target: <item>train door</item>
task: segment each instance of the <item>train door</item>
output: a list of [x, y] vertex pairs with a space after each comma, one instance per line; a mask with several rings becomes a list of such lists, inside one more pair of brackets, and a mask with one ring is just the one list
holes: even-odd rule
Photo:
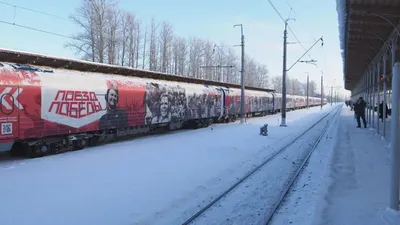
[[0, 142], [10, 142], [14, 140], [19, 138], [19, 109], [22, 107], [18, 100], [18, 96], [20, 95], [23, 90], [17, 86], [0, 86]]

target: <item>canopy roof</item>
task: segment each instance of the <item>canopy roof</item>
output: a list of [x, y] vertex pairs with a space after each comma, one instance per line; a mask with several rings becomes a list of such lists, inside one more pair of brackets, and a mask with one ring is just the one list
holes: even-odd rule
[[355, 86], [362, 76], [366, 68], [379, 52], [389, 38], [395, 31], [394, 26], [398, 26], [400, 19], [400, 0], [337, 0], [337, 9], [339, 17], [339, 26], [344, 69], [344, 75], [345, 89], [352, 90]]

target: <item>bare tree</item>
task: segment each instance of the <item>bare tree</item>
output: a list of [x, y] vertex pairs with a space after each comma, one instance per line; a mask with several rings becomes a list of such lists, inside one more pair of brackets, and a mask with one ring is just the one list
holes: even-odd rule
[[188, 51], [187, 42], [184, 38], [176, 37], [174, 40], [174, 46], [173, 50], [174, 58], [174, 73], [177, 74], [184, 75], [186, 70], [187, 61], [188, 55]]
[[[240, 84], [240, 59], [234, 48], [223, 44], [215, 45], [211, 41], [194, 37], [187, 39], [173, 35], [172, 25], [165, 21], [158, 24], [153, 17], [150, 23], [142, 24], [138, 18], [132, 13], [120, 10], [114, 0], [83, 0], [82, 4], [70, 18], [83, 30], [73, 36], [76, 40], [66, 44], [66, 46], [72, 48], [86, 60], [124, 65], [157, 71], [231, 83]], [[245, 81], [247, 85], [259, 87], [268, 87], [268, 70], [266, 66], [258, 63], [250, 57], [246, 55], [245, 66]], [[299, 85], [293, 81], [292, 87]]]
[[257, 72], [256, 83], [257, 87], [263, 88], [267, 88], [269, 86], [268, 79], [268, 70], [266, 66], [265, 65], [257, 64]]
[[287, 93], [289, 93], [293, 95], [300, 95], [305, 96], [306, 94], [305, 83], [300, 82], [299, 80], [295, 79], [288, 78], [287, 85]]
[[126, 46], [128, 59], [128, 66], [133, 67], [134, 67], [135, 51], [135, 35], [136, 37], [135, 30], [135, 16], [132, 14], [130, 13], [126, 15], [126, 21], [124, 29], [126, 30], [127, 34]]
[[136, 65], [135, 66], [136, 68], [139, 67], [139, 54], [141, 49], [144, 53], [145, 51], [145, 46], [141, 47], [142, 36], [141, 31], [141, 24], [142, 24], [140, 20], [136, 20], [134, 24], [135, 32], [136, 35], [134, 36], [135, 50]]
[[170, 49], [172, 45], [173, 35], [172, 25], [167, 22], [163, 22], [162, 27], [161, 31], [160, 29], [161, 45], [161, 55], [160, 53], [161, 59], [160, 57], [161, 65], [161, 72], [167, 72], [168, 67], [170, 59]]
[[71, 42], [66, 44], [66, 46], [75, 49], [76, 54], [84, 53], [83, 58], [103, 63], [105, 59], [106, 46], [107, 42], [106, 38], [107, 22], [107, 11], [112, 8], [117, 4], [112, 0], [84, 0], [81, 6], [77, 8], [75, 13], [70, 16], [71, 20], [77, 24], [83, 30], [79, 33], [73, 36], [76, 41]]
[[203, 43], [204, 53], [202, 57], [203, 59], [203, 64], [199, 66], [205, 66], [202, 70], [203, 76], [202, 74], [202, 78], [209, 80], [213, 80], [214, 79], [213, 74], [214, 68], [212, 67], [213, 65], [213, 50], [214, 44], [211, 42], [207, 40], [204, 40]]
[[129, 58], [127, 53], [128, 53], [127, 49], [129, 49], [129, 39], [130, 35], [129, 24], [129, 17], [132, 15], [128, 12], [121, 12], [120, 15], [121, 33], [120, 32], [121, 38], [121, 46], [120, 51], [121, 49], [120, 56], [120, 63], [122, 66], [126, 65], [126, 60], [128, 60], [128, 66], [131, 66], [129, 62]]
[[315, 81], [309, 81], [309, 96], [313, 96], [315, 95], [317, 86]]
[[106, 44], [107, 50], [107, 55], [108, 63], [111, 64], [116, 64], [117, 62], [117, 56], [120, 40], [121, 34], [120, 36], [119, 31], [120, 25], [119, 27], [120, 12], [119, 10], [113, 7], [108, 7], [106, 13], [106, 34], [107, 46]]
[[229, 66], [233, 66], [224, 71], [226, 73], [221, 74], [223, 82], [234, 83], [240, 84], [240, 69], [241, 69], [239, 61], [239, 56], [237, 56], [233, 48], [228, 48], [227, 50], [227, 54], [226, 65]]
[[189, 67], [188, 72], [189, 76], [197, 78], [201, 77], [200, 76], [200, 67], [202, 64], [202, 58], [204, 54], [204, 50], [202, 40], [199, 39], [194, 37], [189, 38]]
[[276, 92], [281, 93], [282, 93], [282, 76], [275, 76], [272, 78], [272, 82], [273, 88]]
[[143, 39], [143, 47], [142, 54], [143, 52], [142, 57], [142, 69], [146, 68], [145, 67], [146, 53], [146, 50], [147, 52], [146, 45], [147, 41], [148, 37], [147, 38], [148, 30], [147, 22], [146, 21], [145, 31]]
[[156, 33], [158, 26], [153, 18], [151, 22], [150, 35], [149, 57], [149, 70], [156, 71], [157, 69], [157, 38], [158, 40]]
[[256, 64], [253, 59], [252, 59], [247, 56], [245, 58], [245, 80], [244, 78], [245, 85], [251, 86], [255, 86], [256, 79], [257, 75], [257, 68]]

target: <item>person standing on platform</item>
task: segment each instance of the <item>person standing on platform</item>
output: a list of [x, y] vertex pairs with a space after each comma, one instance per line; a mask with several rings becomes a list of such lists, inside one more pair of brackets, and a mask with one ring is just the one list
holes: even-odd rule
[[[379, 117], [382, 121], [383, 123], [383, 101], [382, 101], [379, 106]], [[388, 117], [389, 110], [387, 104], [385, 104], [386, 112], [385, 118], [389, 118]]]
[[365, 113], [366, 103], [363, 99], [363, 97], [359, 97], [359, 98], [355, 104], [354, 110], [357, 115], [357, 124], [358, 124], [357, 128], [360, 128], [361, 126], [360, 117], [363, 121], [364, 127], [365, 129], [367, 126], [366, 120], [365, 117]]

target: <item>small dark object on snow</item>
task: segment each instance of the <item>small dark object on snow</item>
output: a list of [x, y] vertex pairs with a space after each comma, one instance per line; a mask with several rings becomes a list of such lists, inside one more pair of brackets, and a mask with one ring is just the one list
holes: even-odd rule
[[261, 127], [260, 130], [260, 135], [267, 136], [268, 136], [268, 124], [263, 124], [265, 125]]

